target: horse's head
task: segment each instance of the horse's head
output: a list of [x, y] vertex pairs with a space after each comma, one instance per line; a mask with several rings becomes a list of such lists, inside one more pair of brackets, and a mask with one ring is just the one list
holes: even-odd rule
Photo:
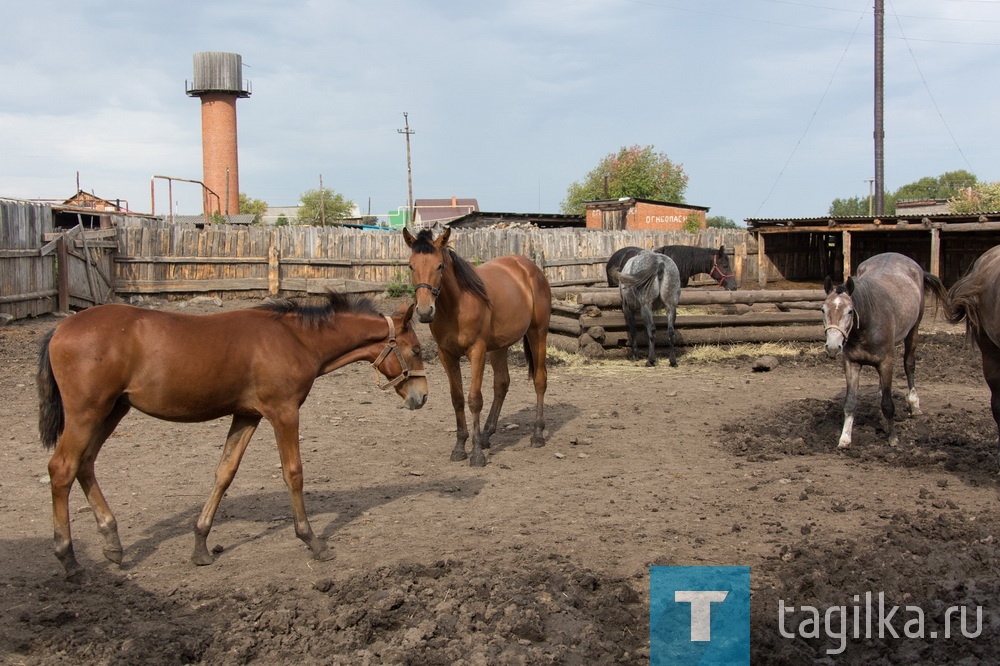
[[384, 389], [393, 388], [409, 409], [420, 409], [427, 401], [428, 385], [421, 355], [420, 343], [411, 321], [415, 306], [411, 303], [404, 311], [403, 307], [391, 317], [385, 316], [390, 330], [384, 347], [371, 366], [387, 380], [384, 384], [376, 378], [379, 388]]
[[857, 320], [852, 295], [854, 291], [854, 279], [849, 277], [843, 285], [834, 286], [830, 277], [825, 278], [824, 287], [827, 297], [822, 307], [826, 344], [826, 350], [830, 358], [834, 358], [843, 348]]
[[424, 323], [429, 323], [434, 319], [436, 308], [436, 300], [441, 290], [447, 255], [447, 245], [450, 235], [450, 228], [445, 230], [437, 239], [433, 238], [430, 230], [423, 230], [415, 237], [404, 227], [404, 238], [411, 251], [409, 263], [412, 283], [414, 287], [415, 311], [419, 320]]
[[713, 258], [713, 267], [710, 272], [711, 277], [717, 280], [720, 286], [727, 290], [733, 291], [737, 290], [737, 282], [729, 260], [728, 256], [725, 252], [724, 246], [720, 246]]

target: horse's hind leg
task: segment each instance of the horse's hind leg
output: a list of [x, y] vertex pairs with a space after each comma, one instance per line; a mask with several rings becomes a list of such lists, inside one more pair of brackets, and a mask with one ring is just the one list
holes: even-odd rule
[[290, 492], [295, 533], [298, 538], [308, 545], [315, 560], [326, 561], [333, 559], [334, 555], [325, 542], [316, 537], [308, 520], [305, 508], [303, 493], [303, 473], [299, 445], [299, 431], [298, 410], [296, 405], [295, 409], [287, 406], [279, 416], [270, 416], [269, 420], [274, 430], [277, 441], [284, 481]]
[[481, 448], [490, 448], [490, 436], [495, 433], [496, 427], [503, 404], [510, 385], [510, 378], [508, 362], [508, 348], [491, 351], [489, 356], [493, 374], [493, 399], [490, 410], [481, 435]]
[[915, 352], [917, 344], [918, 333], [915, 325], [904, 341], [904, 347], [903, 366], [907, 382], [908, 390], [906, 398], [910, 414], [915, 415], [921, 414], [920, 403], [915, 384], [915, 365], [916, 357]]
[[536, 416], [531, 441], [532, 447], [541, 447], [545, 445], [544, 434], [545, 421], [544, 416], [544, 398], [547, 388], [547, 369], [546, 365], [547, 349], [547, 330], [541, 329], [532, 336], [530, 331], [527, 339], [532, 357], [533, 369], [532, 378], [536, 395]]
[[668, 311], [668, 330], [667, 330], [669, 349], [669, 363], [670, 367], [677, 367], [674, 343], [675, 333], [676, 305]]
[[[644, 304], [641, 312], [647, 337], [648, 351], [646, 367], [651, 367], [656, 365], [655, 341], [655, 324], [653, 318], [653, 313], [651, 307]], [[676, 361], [672, 359], [671, 365], [676, 365]]]
[[118, 531], [117, 522], [97, 482], [94, 469], [96, 458], [105, 442], [131, 408], [125, 401], [119, 401], [94, 434], [93, 438], [80, 460], [77, 478], [94, 513], [98, 528], [105, 540], [104, 555], [108, 560], [116, 564], [121, 564], [123, 557], [123, 550]]
[[1000, 349], [984, 334], [980, 333], [976, 338], [982, 354], [984, 377], [991, 391], [991, 399], [990, 403], [992, 415], [997, 426], [998, 434], [997, 459], [1000, 464]]
[[234, 416], [219, 464], [216, 469], [214, 487], [195, 524], [194, 532], [195, 544], [191, 559], [193, 563], [200, 566], [211, 564], [215, 561], [207, 548], [207, 538], [212, 526], [219, 503], [234, 478], [247, 447], [260, 421], [260, 417], [248, 417]]
[[894, 417], [895, 410], [892, 395], [892, 387], [893, 359], [891, 354], [877, 366], [879, 378], [879, 382], [881, 405], [881, 410], [886, 422], [888, 434], [888, 442], [890, 446], [896, 446], [898, 443], [898, 435], [895, 428]]
[[629, 345], [629, 360], [633, 361], [638, 360], [638, 348], [637, 327], [635, 313], [631, 303], [625, 300], [623, 293], [623, 313], [625, 318], [627, 331], [627, 342]]

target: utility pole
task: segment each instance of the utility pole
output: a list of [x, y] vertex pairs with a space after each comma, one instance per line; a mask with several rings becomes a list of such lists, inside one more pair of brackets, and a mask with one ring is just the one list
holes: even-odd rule
[[868, 202], [869, 204], [868, 209], [868, 213], [869, 217], [873, 216], [873, 193], [872, 195], [874, 179], [866, 179], [866, 181], [869, 185], [869, 193]]
[[408, 214], [407, 227], [413, 227], [415, 213], [413, 202], [412, 174], [411, 165], [410, 140], [410, 135], [415, 134], [415, 131], [410, 130], [408, 123], [408, 113], [404, 112], [405, 129], [398, 129], [397, 132], [405, 135], [406, 139], [407, 163], [408, 195]]
[[874, 81], [875, 91], [874, 113], [875, 119], [874, 140], [875, 146], [874, 215], [880, 217], [884, 214], [884, 111], [883, 103], [884, 91], [884, 0], [876, 0], [874, 12], [875, 24], [875, 64]]

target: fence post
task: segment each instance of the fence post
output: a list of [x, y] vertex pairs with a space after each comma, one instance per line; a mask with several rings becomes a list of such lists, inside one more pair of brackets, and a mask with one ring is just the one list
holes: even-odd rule
[[67, 313], [70, 311], [69, 304], [69, 261], [67, 243], [65, 234], [61, 234], [57, 241], [57, 287], [58, 291], [57, 302], [57, 308], [60, 313]]
[[277, 297], [280, 292], [280, 258], [277, 243], [277, 236], [278, 230], [274, 229], [269, 236], [268, 259], [268, 283], [269, 295]]

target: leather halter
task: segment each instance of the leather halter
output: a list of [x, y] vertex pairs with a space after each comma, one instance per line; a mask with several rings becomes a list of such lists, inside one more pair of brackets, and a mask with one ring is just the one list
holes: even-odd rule
[[861, 327], [858, 315], [854, 310], [852, 320], [852, 326], [848, 331], [835, 324], [824, 325], [824, 335], [830, 330], [835, 330], [841, 333], [846, 344], [850, 331]]
[[719, 286], [723, 286], [724, 280], [731, 277], [735, 277], [735, 273], [725, 274], [719, 266], [718, 266], [716, 257], [713, 254], [713, 266], [709, 273], [710, 277], [715, 277], [716, 272], [720, 276], [717, 278]]
[[[396, 343], [396, 335], [393, 320], [388, 315], [383, 315], [389, 325], [389, 336], [385, 347], [376, 359], [370, 364], [375, 373], [377, 387], [382, 390], [392, 388], [412, 377], [426, 377], [426, 371], [410, 369]], [[379, 367], [390, 354], [394, 352], [402, 370], [400, 375], [382, 384]]]
[[440, 288], [435, 287], [427, 283], [419, 283], [414, 286], [414, 292], [421, 288], [425, 288], [431, 291], [432, 295], [435, 297], [439, 296], [440, 292]]

